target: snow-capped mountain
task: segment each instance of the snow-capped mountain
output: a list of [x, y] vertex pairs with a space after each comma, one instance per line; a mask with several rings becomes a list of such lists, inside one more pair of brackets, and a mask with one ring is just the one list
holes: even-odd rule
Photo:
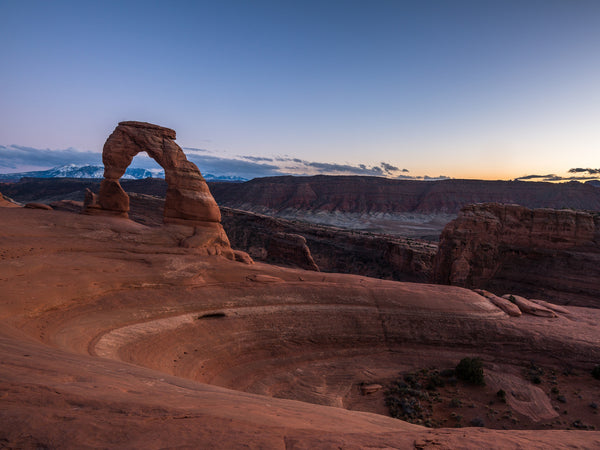
[[[70, 164], [41, 171], [36, 171], [19, 173], [5, 174], [0, 174], [0, 179], [12, 179], [24, 177], [41, 178], [103, 178], [104, 167], [91, 165], [80, 165]], [[160, 178], [164, 178], [164, 171], [159, 169], [151, 169], [133, 168], [129, 167], [122, 178], [127, 179]]]
[[[6, 174], [0, 174], [0, 180], [17, 180], [24, 177], [37, 178], [103, 178], [104, 166], [70, 164], [41, 171], [36, 171]], [[152, 169], [136, 168], [128, 167], [122, 179], [164, 178], [164, 170], [160, 169]], [[207, 174], [203, 177], [208, 181], [224, 181], [235, 182], [248, 181], [244, 178], [235, 176], [216, 176], [211, 174]]]

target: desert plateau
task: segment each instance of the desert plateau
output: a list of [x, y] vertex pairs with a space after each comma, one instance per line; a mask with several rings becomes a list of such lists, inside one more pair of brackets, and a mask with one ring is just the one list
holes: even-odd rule
[[[142, 122], [121, 122], [105, 142], [103, 182], [66, 180], [2, 183], [0, 214], [0, 448], [254, 448], [316, 449], [411, 448], [420, 449], [495, 448], [600, 448], [600, 356], [600, 208], [553, 209], [535, 190], [559, 192], [559, 201], [596, 202], [598, 187], [570, 185], [546, 187], [511, 184], [522, 204], [497, 198], [503, 187], [496, 183], [474, 200], [466, 182], [380, 184], [372, 177], [256, 180], [248, 184], [208, 184], [175, 141], [175, 130]], [[339, 221], [371, 214], [376, 219], [406, 217], [419, 211], [445, 223], [440, 238], [397, 234], [360, 230]], [[165, 182], [149, 180], [132, 190], [121, 177], [137, 153], [146, 152], [165, 169]], [[393, 201], [403, 188], [405, 203]], [[458, 189], [462, 194], [452, 197], [447, 192]]]

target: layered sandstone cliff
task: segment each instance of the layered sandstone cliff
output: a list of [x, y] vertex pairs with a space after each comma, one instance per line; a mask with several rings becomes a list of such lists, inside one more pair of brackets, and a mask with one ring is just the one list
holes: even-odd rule
[[[366, 276], [403, 281], [426, 282], [430, 279], [432, 263], [436, 248], [434, 244], [422, 241], [348, 230], [274, 218], [259, 214], [251, 213], [222, 207], [222, 223], [234, 247], [246, 251], [255, 259], [291, 264], [304, 268], [312, 268], [312, 263], [322, 271], [329, 272], [360, 274]], [[293, 250], [302, 247], [294, 236], [301, 237], [310, 251], [311, 258], [307, 258], [301, 250]], [[279, 251], [281, 247], [291, 249], [288, 251]]]
[[[426, 282], [430, 280], [433, 259], [437, 249], [436, 245], [423, 241], [370, 233], [353, 231], [296, 221], [292, 221], [244, 211], [221, 207], [221, 222], [233, 248], [248, 252], [253, 259], [309, 270], [318, 270], [326, 272], [348, 273], [400, 281]], [[130, 192], [130, 207], [129, 216], [137, 222], [151, 226], [161, 226], [164, 200], [159, 197]], [[60, 209], [68, 209], [67, 205], [61, 204]]]
[[499, 294], [514, 293], [530, 298], [544, 298], [563, 304], [600, 307], [600, 214], [570, 210], [530, 209], [521, 206], [491, 203], [471, 205], [463, 208], [456, 219], [448, 224], [441, 235], [439, 249], [434, 261], [434, 280], [439, 283], [485, 289]]
[[243, 183], [228, 183], [220, 182], [210, 183], [211, 190], [219, 205], [263, 213], [305, 210], [311, 211], [371, 214], [417, 213], [421, 214], [438, 213], [457, 214], [462, 207], [469, 204], [484, 202], [513, 203], [533, 208], [570, 208], [590, 210], [600, 210], [600, 190], [590, 184], [574, 183], [555, 184], [551, 183], [511, 181], [459, 180], [420, 181], [416, 180], [396, 180], [377, 177], [353, 176], [320, 176], [296, 177], [290, 176], [259, 178]]

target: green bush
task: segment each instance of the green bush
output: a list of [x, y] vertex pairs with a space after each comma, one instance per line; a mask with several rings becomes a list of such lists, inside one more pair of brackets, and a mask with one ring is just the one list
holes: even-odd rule
[[456, 367], [456, 374], [457, 378], [465, 381], [471, 384], [478, 385], [485, 385], [483, 368], [483, 364], [480, 358], [467, 358], [462, 359]]

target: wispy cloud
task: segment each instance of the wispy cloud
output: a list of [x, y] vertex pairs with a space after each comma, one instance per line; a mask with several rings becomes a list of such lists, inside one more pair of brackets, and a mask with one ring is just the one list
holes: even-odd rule
[[[382, 162], [376, 165], [358, 164], [343, 164], [311, 161], [287, 156], [268, 157], [247, 155], [232, 157], [222, 157], [206, 149], [186, 147], [184, 151], [188, 159], [196, 164], [203, 174], [211, 174], [217, 176], [235, 176], [249, 179], [260, 177], [287, 175], [354, 175], [377, 176], [400, 179], [432, 180], [437, 179], [444, 179], [449, 177], [410, 176], [408, 169], [401, 168], [388, 162]], [[31, 170], [44, 170], [69, 164], [86, 165], [102, 165], [101, 153], [83, 152], [73, 148], [53, 150], [10, 145], [12, 146], [0, 146], [0, 173]], [[132, 167], [149, 169], [157, 167], [157, 163], [142, 151], [132, 162]]]
[[4, 146], [0, 145], [0, 171], [6, 172], [11, 171], [18, 170], [23, 167], [46, 169], [58, 166], [69, 164], [93, 165], [102, 164], [101, 153], [85, 152], [77, 150], [73, 148], [63, 149], [40, 149], [15, 145]]
[[268, 162], [272, 162], [274, 161], [273, 158], [264, 157], [248, 156], [239, 156], [240, 158], [251, 161], [256, 162], [261, 162], [263, 161]]
[[527, 175], [516, 178], [515, 181], [523, 181], [532, 180], [543, 181], [547, 179], [550, 179], [558, 177], [554, 174], [541, 175], [535, 174], [529, 174], [531, 175]]
[[588, 173], [592, 175], [588, 176], [570, 176], [566, 177], [553, 174], [540, 175], [536, 174], [531, 174], [516, 178], [515, 181], [526, 181], [559, 182], [578, 181], [582, 181], [599, 180], [600, 178], [599, 176], [593, 176], [593, 174], [600, 174], [600, 169], [570, 169], [567, 173]]
[[249, 179], [260, 177], [273, 176], [281, 175], [285, 174], [278, 165], [262, 163], [231, 158], [226, 158], [210, 155], [187, 154], [189, 160], [195, 163], [203, 174], [210, 174], [218, 176], [236, 176]]
[[359, 175], [374, 176], [395, 177], [402, 173], [407, 173], [408, 169], [400, 169], [390, 163], [382, 162], [378, 165], [369, 166], [365, 164], [356, 164], [358, 165], [319, 162], [309, 161], [296, 158], [284, 157], [278, 157], [274, 160], [285, 164], [281, 167], [293, 174], [298, 175], [312, 175], [319, 174], [342, 175]]
[[569, 170], [569, 173], [587, 173], [591, 175], [598, 174], [600, 174], [600, 169], [584, 168], [573, 168]]
[[206, 149], [195, 148], [191, 147], [183, 147], [183, 149], [186, 154], [203, 153], [211, 153], [211, 151]]

